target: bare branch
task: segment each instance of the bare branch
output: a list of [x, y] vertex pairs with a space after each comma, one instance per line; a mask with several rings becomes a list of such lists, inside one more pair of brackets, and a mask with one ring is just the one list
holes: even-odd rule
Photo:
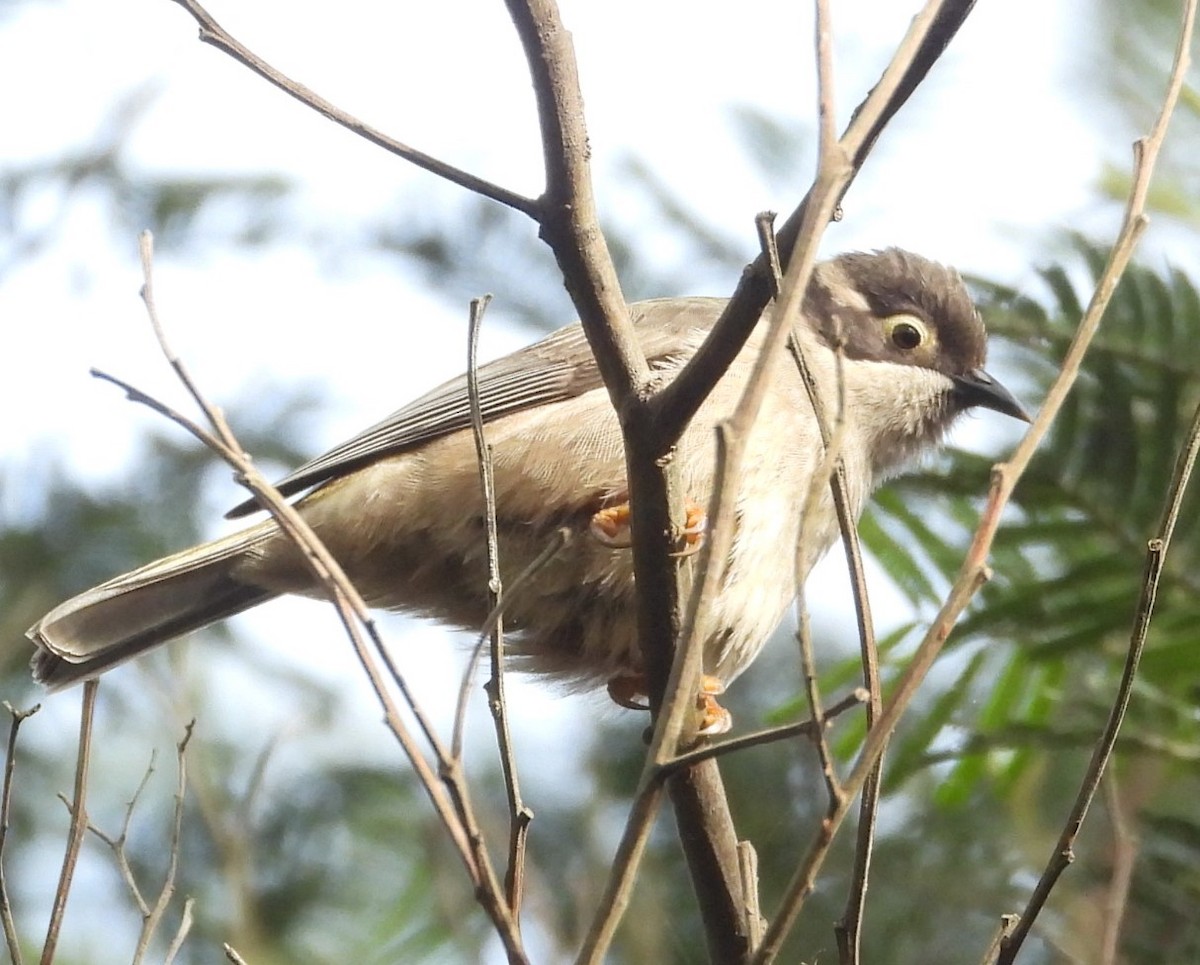
[[1128, 903], [1129, 893], [1138, 852], [1137, 838], [1130, 828], [1124, 812], [1116, 771], [1111, 768], [1107, 773], [1104, 785], [1106, 805], [1112, 830], [1113, 867], [1110, 879], [1104, 915], [1104, 927], [1101, 950], [1101, 965], [1117, 965], [1120, 961], [1120, 943], [1121, 929]]
[[1012, 962], [1059, 877], [1073, 859], [1073, 845], [1097, 791], [1110, 758], [1131, 697], [1137, 670], [1144, 649], [1155, 604], [1162, 569], [1190, 478], [1200, 451], [1200, 405], [1194, 413], [1186, 441], [1178, 457], [1157, 535], [1148, 542], [1141, 590], [1135, 614], [1129, 647], [1119, 686], [1103, 732], [1097, 743], [1074, 804], [1050, 859], [1030, 898], [1017, 927], [1003, 943], [998, 962], [1005, 965]]
[[234, 38], [195, 0], [173, 0], [194, 18], [200, 29], [199, 40], [226, 53], [287, 94], [331, 120], [389, 152], [448, 181], [535, 218], [537, 217], [538, 203], [452, 166], [405, 144], [395, 140], [330, 103], [303, 85], [291, 79], [264, 61]]
[[[886, 124], [897, 113], [936, 62], [974, 7], [974, 0], [929, 0], [913, 21], [882, 76], [856, 110], [839, 143], [846, 155], [849, 169], [830, 210], [835, 212]], [[664, 438], [676, 438], [741, 349], [774, 292], [770, 266], [762, 254], [744, 270], [735, 293], [708, 337], [678, 376], [652, 401], [653, 415]], [[790, 270], [798, 238], [804, 236], [814, 196], [825, 189], [816, 183], [779, 230], [779, 246], [784, 267]]]
[[993, 935], [981, 961], [981, 965], [992, 965], [995, 961], [995, 957], [998, 953], [1002, 943], [1016, 926], [1020, 917], [1011, 913], [1000, 916], [1000, 923]]
[[90, 680], [84, 683], [80, 714], [80, 730], [73, 795], [70, 805], [71, 819], [67, 845], [56, 891], [41, 957], [41, 965], [50, 965], [55, 955], [65, 909], [81, 847], [88, 826], [86, 799], [93, 727], [98, 681]]
[[[137, 882], [125, 850], [125, 845], [136, 807], [155, 770], [156, 753], [152, 752], [147, 766], [126, 807], [120, 832], [115, 838], [107, 834], [89, 820], [87, 829], [113, 852], [122, 879], [144, 921], [149, 916], [150, 910]], [[139, 949], [134, 958], [139, 958], [144, 952], [144, 947], [139, 940]]]
[[164, 957], [164, 965], [172, 965], [176, 958], [194, 923], [194, 899], [187, 897], [184, 902], [180, 923], [176, 933], [171, 942]]
[[8, 834], [12, 792], [16, 761], [16, 745], [18, 732], [23, 721], [40, 710], [40, 703], [27, 710], [17, 710], [6, 700], [2, 704], [11, 716], [4, 773], [3, 788], [0, 794], [0, 916], [7, 945], [13, 965], [21, 965], [23, 960], [12, 911], [4, 868], [4, 849]]
[[[183, 737], [176, 746], [177, 758], [177, 782], [174, 801], [172, 828], [169, 846], [169, 858], [167, 870], [157, 900], [147, 916], [143, 928], [146, 945], [157, 928], [175, 892], [182, 834], [182, 823], [187, 784], [186, 750], [196, 721], [192, 720], [187, 724]], [[187, 932], [182, 923], [174, 941], [181, 943]], [[190, 916], [185, 914], [185, 923]]]
[[475, 442], [485, 509], [485, 524], [487, 544], [489, 607], [497, 612], [491, 635], [491, 675], [485, 687], [494, 724], [510, 814], [509, 850], [505, 878], [505, 892], [509, 906], [518, 923], [523, 896], [526, 840], [534, 812], [523, 802], [509, 727], [505, 691], [504, 638], [502, 617], [503, 595], [496, 516], [497, 512], [491, 448], [486, 442], [478, 385], [478, 340], [484, 313], [491, 299], [490, 295], [471, 301], [468, 343], [468, 391], [470, 402], [472, 428]]
[[857, 688], [822, 711], [820, 724], [814, 716], [804, 721], [769, 728], [714, 743], [710, 743], [681, 754], [661, 764], [662, 770], [668, 771], [704, 760], [802, 735], [813, 738], [820, 727], [828, 727], [836, 717], [867, 702], [870, 694], [863, 688]]
[[228, 943], [224, 943], [222, 947], [226, 959], [233, 965], [248, 965], [244, 958]]
[[[151, 754], [151, 759], [126, 807], [120, 832], [115, 838], [88, 821], [88, 829], [112, 851], [121, 877], [142, 918], [142, 924], [132, 960], [135, 965], [143, 961], [155, 934], [174, 894], [182, 834], [182, 820], [187, 781], [185, 752], [195, 724], [193, 719], [185, 728], [184, 736], [177, 746], [177, 781], [172, 828], [168, 849], [168, 863], [163, 882], [153, 907], [148, 904], [136, 879], [126, 849], [134, 812], [140, 799], [154, 772], [155, 756]], [[168, 959], [174, 957], [190, 929], [191, 917], [190, 911], [191, 899], [187, 900], [181, 925], [172, 941]]]
[[524, 52], [537, 101], [547, 188], [540, 201], [541, 237], [551, 248], [598, 363], [604, 381], [618, 413], [623, 414], [636, 402], [650, 371], [636, 338], [609, 250], [599, 229], [590, 170], [590, 154], [576, 60], [570, 34], [563, 24], [554, 0], [505, 0]]

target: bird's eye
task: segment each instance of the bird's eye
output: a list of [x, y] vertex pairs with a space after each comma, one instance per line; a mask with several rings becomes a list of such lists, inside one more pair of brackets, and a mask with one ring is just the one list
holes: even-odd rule
[[884, 322], [885, 331], [888, 337], [895, 346], [904, 351], [912, 351], [928, 341], [929, 334], [925, 323], [919, 318], [910, 314], [900, 314], [887, 318]]

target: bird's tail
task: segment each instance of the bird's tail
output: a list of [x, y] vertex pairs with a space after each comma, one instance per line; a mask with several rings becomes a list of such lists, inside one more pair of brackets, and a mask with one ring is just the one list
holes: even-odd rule
[[269, 522], [178, 553], [106, 582], [59, 605], [26, 632], [38, 648], [32, 660], [33, 676], [53, 691], [87, 680], [161, 643], [244, 610], [275, 596], [275, 592], [240, 580], [235, 575], [238, 562], [257, 545], [274, 533], [274, 526]]

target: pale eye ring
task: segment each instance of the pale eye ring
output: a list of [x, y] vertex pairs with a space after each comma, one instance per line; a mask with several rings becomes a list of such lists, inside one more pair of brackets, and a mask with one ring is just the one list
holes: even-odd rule
[[905, 313], [888, 317], [884, 322], [885, 333], [895, 347], [906, 352], [915, 350], [927, 342], [929, 338], [928, 328], [923, 320], [914, 315]]

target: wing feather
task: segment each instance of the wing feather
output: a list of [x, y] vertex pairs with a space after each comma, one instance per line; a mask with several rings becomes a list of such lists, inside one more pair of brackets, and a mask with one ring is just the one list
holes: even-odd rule
[[[481, 413], [485, 423], [514, 412], [583, 394], [604, 385], [582, 328], [576, 323], [549, 335], [541, 341], [479, 367], [477, 374]], [[396, 454], [470, 426], [470, 408], [465, 375], [452, 379], [410, 403], [345, 442], [299, 467], [275, 485], [284, 496], [292, 495], [345, 474], [387, 455]], [[681, 350], [681, 337], [694, 329], [700, 336], [710, 328], [724, 306], [724, 298], [675, 298], [636, 303], [630, 307], [642, 348], [652, 365]], [[255, 500], [246, 500], [227, 513], [227, 518], [243, 517], [259, 508]]]

